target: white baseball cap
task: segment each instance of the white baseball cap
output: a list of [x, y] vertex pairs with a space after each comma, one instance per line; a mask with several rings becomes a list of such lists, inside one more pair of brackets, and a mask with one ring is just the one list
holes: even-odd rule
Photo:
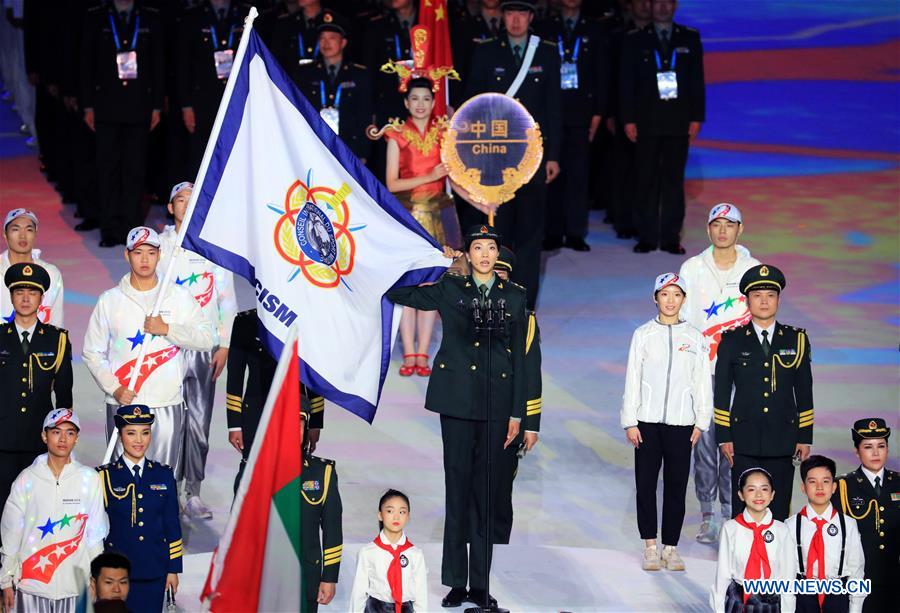
[[71, 408], [60, 408], [52, 410], [48, 413], [43, 422], [43, 429], [53, 428], [58, 426], [63, 423], [67, 422], [72, 423], [80, 432], [80, 422], [77, 416]]
[[14, 220], [19, 217], [26, 217], [32, 220], [36, 228], [38, 224], [38, 219], [35, 213], [25, 208], [17, 208], [8, 212], [5, 217], [3, 227], [5, 232], [8, 225]]
[[172, 202], [177, 194], [181, 191], [187, 189], [194, 189], [194, 184], [190, 182], [184, 181], [178, 183], [171, 189], [170, 194], [170, 198], [169, 202]]
[[656, 278], [653, 295], [654, 295], [661, 290], [671, 285], [675, 285], [681, 289], [686, 294], [685, 282], [675, 273], [669, 272], [660, 275]]
[[144, 226], [138, 226], [129, 231], [126, 243], [126, 248], [130, 251], [141, 245], [146, 244], [159, 248], [160, 246], [160, 239], [158, 234], [154, 229]]
[[721, 203], [712, 207], [709, 213], [708, 220], [708, 224], [713, 222], [716, 219], [723, 218], [730, 221], [738, 223], [742, 223], [742, 215], [739, 209], [735, 205], [728, 203]]

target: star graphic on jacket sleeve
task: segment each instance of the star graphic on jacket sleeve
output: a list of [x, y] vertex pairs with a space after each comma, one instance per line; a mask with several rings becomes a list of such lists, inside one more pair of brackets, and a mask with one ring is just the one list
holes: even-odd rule
[[134, 350], [137, 346], [142, 344], [145, 339], [145, 334], [141, 330], [137, 330], [134, 336], [126, 339], [131, 342], [131, 350]]
[[189, 278], [185, 277], [187, 278], [181, 279], [181, 278], [177, 276], [175, 281], [176, 285], [182, 286]]
[[200, 277], [201, 276], [196, 273], [192, 273], [191, 276], [186, 279], [187, 280], [189, 285], [193, 285], [197, 283], [197, 282]]
[[63, 546], [57, 545], [57, 547], [47, 555], [52, 556], [56, 556], [58, 561], [67, 555], [67, 549]]
[[714, 300], [708, 309], [703, 309], [707, 315], [707, 319], [711, 318], [714, 315], [718, 314], [718, 309], [723, 305], [721, 304], [717, 305]]
[[40, 556], [38, 560], [33, 567], [38, 569], [43, 573], [46, 566], [52, 566], [53, 563], [50, 561], [48, 557], [44, 556]]
[[70, 525], [70, 523], [74, 518], [73, 516], [69, 516], [65, 513], [62, 519], [58, 522], [60, 526], [60, 528], [65, 527]]
[[737, 299], [733, 297], [729, 297], [723, 304], [726, 311], [734, 306], [734, 303], [737, 302]]
[[57, 522], [54, 522], [48, 517], [47, 523], [42, 526], [38, 526], [37, 528], [42, 531], [41, 540], [48, 534], [54, 534], [54, 528]]

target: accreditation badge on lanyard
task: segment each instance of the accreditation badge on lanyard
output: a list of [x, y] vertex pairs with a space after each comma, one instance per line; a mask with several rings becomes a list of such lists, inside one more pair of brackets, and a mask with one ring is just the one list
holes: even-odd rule
[[676, 57], [676, 53], [674, 49], [672, 52], [669, 70], [663, 71], [660, 57], [658, 51], [654, 50], [657, 67], [657, 82], [660, 100], [674, 100], [678, 98], [678, 88], [677, 75], [675, 71]]
[[573, 90], [578, 89], [579, 85], [578, 67], [577, 63], [581, 42], [581, 37], [577, 37], [570, 61], [565, 61], [565, 53], [561, 35], [558, 39], [558, 46], [560, 57], [561, 67], [560, 76], [561, 90]]
[[340, 118], [339, 109], [341, 94], [342, 84], [339, 84], [335, 94], [333, 106], [326, 106], [325, 83], [323, 79], [320, 83], [320, 99], [321, 105], [320, 116], [335, 134], [339, 134], [339, 128]]
[[140, 15], [135, 16], [135, 25], [129, 51], [124, 51], [122, 47], [123, 43], [120, 39], [113, 14], [110, 12], [108, 15], [111, 27], [112, 34], [116, 48], [116, 61], [118, 77], [121, 80], [133, 80], [138, 78], [138, 58], [136, 50], [136, 44], [138, 39], [140, 24]]
[[298, 33], [298, 52], [299, 56], [298, 63], [301, 66], [311, 64], [319, 53], [319, 43], [317, 42], [312, 53], [312, 57], [307, 57], [306, 50], [302, 33]]
[[[227, 42], [227, 48], [220, 50], [215, 27], [211, 24], [210, 31], [214, 49], [213, 58], [217, 78], [223, 80], [229, 77], [233, 65], [234, 53], [232, 47], [234, 32], [234, 27], [231, 28]], [[224, 39], [221, 44], [226, 44]]]

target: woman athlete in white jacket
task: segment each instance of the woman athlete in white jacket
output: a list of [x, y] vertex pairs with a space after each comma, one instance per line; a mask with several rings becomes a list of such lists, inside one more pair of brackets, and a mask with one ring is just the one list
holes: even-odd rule
[[[628, 439], [635, 447], [636, 500], [638, 528], [645, 545], [642, 567], [646, 570], [659, 570], [661, 565], [671, 570], [684, 570], [684, 564], [676, 550], [685, 514], [685, 497], [690, 468], [691, 450], [702, 432], [709, 428], [712, 411], [712, 394], [707, 345], [700, 331], [678, 317], [685, 295], [684, 284], [676, 273], [667, 273], [657, 277], [653, 297], [658, 307], [658, 316], [639, 327], [634, 333], [629, 353], [625, 391], [619, 419]], [[663, 464], [664, 493], [662, 527], [662, 557], [657, 548], [657, 515], [656, 492], [660, 469]]]

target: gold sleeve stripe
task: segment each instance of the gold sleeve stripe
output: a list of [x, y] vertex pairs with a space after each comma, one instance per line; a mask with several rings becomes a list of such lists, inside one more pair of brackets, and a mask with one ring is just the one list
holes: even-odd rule
[[323, 554], [327, 556], [336, 552], [341, 552], [342, 550], [342, 545], [337, 545], [339, 546], [331, 547], [333, 548], [324, 549]]
[[181, 551], [176, 552], [178, 553], [170, 553], [170, 560], [173, 560], [179, 558], [183, 556], [183, 552]]
[[802, 411], [798, 414], [801, 419], [808, 416], [812, 416], [815, 410], [811, 409], [810, 410]]
[[340, 556], [336, 557], [338, 558], [324, 560], [323, 565], [323, 566], [327, 566], [337, 564], [339, 564], [341, 560]]
[[311, 414], [315, 414], [324, 412], [324, 404], [318, 405], [313, 404], [311, 407]]
[[230, 401], [234, 401], [239, 403], [242, 402], [242, 397], [237, 395], [231, 394], [226, 394], [226, 400]]
[[714, 409], [714, 413], [719, 415], [726, 416], [730, 416], [730, 412], [728, 411], [718, 409]]
[[182, 539], [178, 539], [169, 543], [169, 545], [170, 547], [183, 545], [182, 544]]
[[799, 423], [799, 427], [802, 428], [808, 427], [812, 426], [814, 422], [811, 419], [810, 421], [802, 422]]
[[534, 314], [530, 314], [528, 318], [528, 323], [527, 327], [526, 340], [525, 353], [527, 354], [529, 351], [535, 336], [536, 328], [536, 319]]
[[179, 556], [183, 554], [183, 550], [182, 548], [178, 548], [176, 549], [170, 549], [170, 557], [174, 556], [179, 555]]
[[227, 410], [232, 411], [237, 413], [241, 413], [242, 411], [241, 407], [236, 407], [231, 405], [227, 405]]
[[538, 405], [542, 404], [542, 397], [538, 397], [540, 398], [532, 399], [527, 401], [527, 405]]
[[730, 422], [726, 420], [723, 420], [718, 418], [714, 418], [714, 423], [719, 426], [726, 427], [730, 427]]
[[324, 405], [325, 400], [324, 397], [315, 397], [310, 399], [310, 401], [313, 406], [322, 405]]
[[526, 412], [526, 416], [532, 416], [540, 414], [542, 411], [541, 409], [538, 409], [534, 410], [529, 410]]
[[338, 560], [342, 557], [342, 553], [341, 552], [337, 552], [337, 553], [324, 556], [324, 560], [327, 562], [331, 560]]

